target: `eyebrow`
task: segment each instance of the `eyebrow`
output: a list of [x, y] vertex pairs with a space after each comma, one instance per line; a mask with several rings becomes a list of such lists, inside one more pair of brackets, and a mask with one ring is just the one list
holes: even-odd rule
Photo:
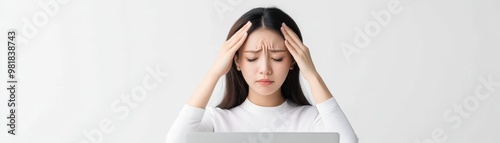
[[[275, 50], [268, 50], [272, 53], [285, 52], [287, 51], [283, 49], [282, 49], [279, 49]], [[259, 50], [249, 50], [243, 51], [246, 53], [257, 53], [263, 50], [261, 49]]]

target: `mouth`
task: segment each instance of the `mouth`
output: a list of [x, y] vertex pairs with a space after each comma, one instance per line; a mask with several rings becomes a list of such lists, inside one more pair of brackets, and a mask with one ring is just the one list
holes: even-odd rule
[[275, 81], [273, 81], [266, 79], [260, 79], [262, 80], [258, 80], [257, 83], [259, 83], [261, 85], [269, 85], [273, 83]]

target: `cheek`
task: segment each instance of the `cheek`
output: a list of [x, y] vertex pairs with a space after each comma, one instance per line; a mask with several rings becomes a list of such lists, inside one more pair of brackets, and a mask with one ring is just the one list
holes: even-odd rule
[[258, 71], [258, 67], [255, 66], [250, 64], [241, 64], [243, 65], [239, 68], [241, 68], [241, 72], [246, 73], [254, 73]]
[[273, 69], [275, 73], [279, 73], [281, 76], [286, 77], [288, 73], [290, 70], [291, 64], [293, 60], [294, 59], [290, 56], [286, 56], [283, 60], [284, 61], [275, 63]]
[[258, 64], [250, 63], [245, 60], [247, 59], [241, 59], [240, 62], [240, 68], [242, 73], [245, 79], [246, 78], [253, 78], [251, 77], [255, 75], [254, 74], [258, 72], [259, 66], [258, 68]]
[[290, 67], [290, 64], [285, 61], [281, 61], [283, 62], [275, 63], [272, 65], [273, 71], [276, 74], [283, 75], [283, 73], [286, 77], [286, 73], [287, 74]]

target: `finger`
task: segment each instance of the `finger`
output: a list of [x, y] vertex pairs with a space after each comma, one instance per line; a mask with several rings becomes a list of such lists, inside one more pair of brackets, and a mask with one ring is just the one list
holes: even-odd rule
[[291, 29], [283, 22], [282, 25], [290, 36], [292, 36], [290, 37], [294, 39], [293, 40], [297, 42], [301, 42], [302, 44], [302, 42], [296, 33]]
[[236, 47], [236, 50], [238, 50], [244, 42], [246, 39], [248, 35], [247, 30], [248, 32], [248, 30], [251, 26], [251, 22], [249, 21], [245, 26], [240, 29], [241, 30], [240, 32], [242, 33], [237, 33], [242, 35], [240, 36], [236, 36], [229, 44], [228, 46], [227, 44], [228, 50], [231, 50]]
[[285, 31], [288, 35], [288, 36], [292, 38], [294, 40], [286, 40], [289, 41], [290, 45], [296, 46], [297, 56], [304, 56], [309, 57], [310, 53], [308, 48], [302, 42], [293, 30], [288, 27], [285, 23], [282, 23], [283, 26], [282, 26]]
[[237, 43], [233, 46], [232, 47], [230, 50], [230, 51], [233, 55], [236, 51], [238, 51], [241, 46], [242, 46], [246, 39], [248, 35], [248, 33], [246, 32], [244, 32], [243, 36], [239, 39]]
[[294, 58], [294, 59], [298, 60], [294, 57], [296, 57], [297, 53], [296, 49], [290, 44], [288, 40], [285, 40], [285, 45], [291, 54]]
[[233, 45], [234, 44], [242, 37], [244, 33], [246, 33], [251, 26], [252, 23], [249, 20], [247, 23], [236, 32], [233, 35], [228, 41], [229, 43], [229, 45]]
[[244, 28], [246, 28], [250, 23], [250, 21], [249, 21], [239, 29], [233, 34], [234, 35], [230, 37], [232, 38], [228, 39], [228, 41], [231, 40], [236, 39], [232, 37], [236, 37], [239, 36], [242, 32], [243, 30], [244, 32]]
[[291, 38], [291, 36], [288, 31], [286, 31], [285, 27], [281, 27], [281, 30], [283, 34], [284, 35], [286, 40], [291, 46], [291, 48], [297, 49], [298, 47], [299, 49], [299, 45], [292, 39], [294, 38]]
[[249, 20], [245, 25], [240, 28], [234, 35], [238, 35], [241, 36], [246, 32], [247, 32], [250, 27], [251, 27], [252, 24]]

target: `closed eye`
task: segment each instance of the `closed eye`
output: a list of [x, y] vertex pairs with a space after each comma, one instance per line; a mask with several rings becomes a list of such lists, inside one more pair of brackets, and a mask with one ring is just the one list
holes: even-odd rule
[[273, 58], [273, 60], [279, 62], [283, 61], [283, 58], [279, 58], [277, 59]]
[[251, 59], [247, 58], [247, 59], [248, 62], [252, 62], [258, 59], [256, 58]]

